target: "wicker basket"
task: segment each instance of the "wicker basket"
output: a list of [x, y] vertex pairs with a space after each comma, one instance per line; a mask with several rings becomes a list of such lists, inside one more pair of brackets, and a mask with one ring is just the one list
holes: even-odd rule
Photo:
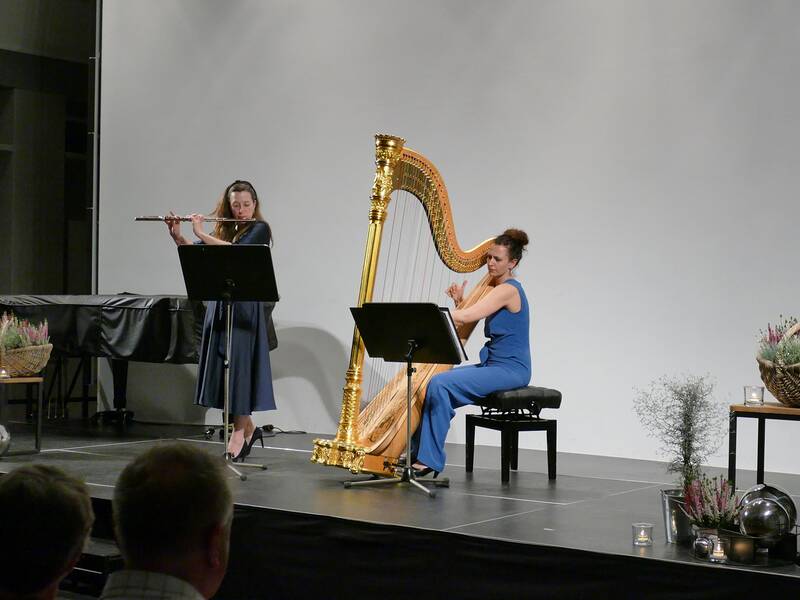
[[[786, 365], [776, 363], [757, 357], [761, 378], [769, 392], [782, 404], [792, 407], [800, 407], [800, 364]], [[800, 322], [785, 332], [783, 339], [793, 336], [800, 330]]]
[[0, 346], [0, 367], [6, 370], [10, 377], [21, 377], [34, 375], [43, 370], [49, 359], [53, 347], [51, 343], [43, 345], [31, 346], [9, 350], [5, 350]]
[[[52, 344], [39, 345], [7, 350], [0, 343], [0, 368], [4, 369], [9, 377], [21, 377], [34, 375], [43, 370], [49, 359], [53, 347]], [[0, 330], [0, 338], [1, 340], [8, 325], [7, 323]]]

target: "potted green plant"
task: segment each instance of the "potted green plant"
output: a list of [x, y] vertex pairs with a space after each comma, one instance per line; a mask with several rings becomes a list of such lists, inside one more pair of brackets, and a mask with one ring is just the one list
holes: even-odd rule
[[684, 495], [687, 488], [700, 477], [701, 464], [715, 451], [719, 444], [725, 415], [724, 407], [712, 398], [714, 384], [709, 376], [689, 376], [680, 377], [664, 376], [652, 382], [647, 389], [638, 390], [634, 399], [634, 409], [649, 435], [661, 441], [659, 451], [670, 459], [666, 470], [677, 475], [678, 485], [674, 488], [660, 490], [667, 542], [688, 543], [692, 537], [691, 523], [684, 509]]

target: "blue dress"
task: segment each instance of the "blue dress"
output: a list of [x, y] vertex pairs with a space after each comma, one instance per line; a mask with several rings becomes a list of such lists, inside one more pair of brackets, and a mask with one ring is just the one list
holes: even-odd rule
[[[264, 310], [266, 305], [271, 312], [271, 305], [259, 302], [233, 302], [232, 307], [232, 322], [230, 380], [230, 412], [234, 415], [248, 415], [256, 411], [270, 410], [276, 408], [273, 391], [267, 329], [270, 314]], [[226, 348], [226, 335], [227, 313], [225, 302], [210, 301], [207, 305], [203, 328], [195, 403], [206, 407], [224, 409], [224, 360]], [[234, 244], [269, 244], [269, 229], [265, 222], [256, 222]]]
[[464, 405], [471, 404], [493, 392], [526, 386], [531, 380], [531, 363], [529, 333], [530, 318], [528, 301], [520, 283], [512, 278], [503, 283], [513, 285], [518, 291], [521, 302], [521, 310], [514, 314], [505, 307], [485, 319], [484, 333], [489, 339], [480, 352], [480, 364], [453, 369], [436, 375], [428, 383], [421, 421], [418, 431], [419, 439], [417, 460], [437, 471], [444, 470], [446, 457], [444, 449], [445, 441], [455, 409]]

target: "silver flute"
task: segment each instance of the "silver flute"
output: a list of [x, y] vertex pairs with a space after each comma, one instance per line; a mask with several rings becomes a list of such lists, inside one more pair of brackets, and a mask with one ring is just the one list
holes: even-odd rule
[[[147, 222], [158, 221], [162, 222], [171, 221], [188, 222], [192, 220], [190, 216], [169, 215], [165, 216], [159, 215], [151, 215], [149, 216], [140, 216], [135, 218], [135, 221], [140, 221]], [[211, 217], [204, 217], [204, 222], [233, 222], [237, 223], [246, 222], [253, 222], [257, 220], [255, 218], [243, 219]]]

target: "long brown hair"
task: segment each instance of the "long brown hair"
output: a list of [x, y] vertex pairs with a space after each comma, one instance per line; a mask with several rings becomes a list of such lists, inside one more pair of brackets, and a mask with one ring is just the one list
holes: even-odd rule
[[[240, 180], [236, 180], [226, 188], [217, 205], [212, 213], [215, 217], [222, 218], [233, 218], [233, 213], [230, 204], [230, 197], [232, 192], [248, 192], [251, 196], [255, 204], [253, 217], [258, 221], [264, 222], [267, 226], [269, 241], [270, 243], [272, 240], [271, 228], [262, 215], [260, 209], [260, 202], [256, 191], [252, 184], [246, 181]], [[240, 224], [228, 222], [217, 222], [212, 235], [219, 239], [230, 242], [234, 242], [247, 232], [253, 225], [253, 223]]]

